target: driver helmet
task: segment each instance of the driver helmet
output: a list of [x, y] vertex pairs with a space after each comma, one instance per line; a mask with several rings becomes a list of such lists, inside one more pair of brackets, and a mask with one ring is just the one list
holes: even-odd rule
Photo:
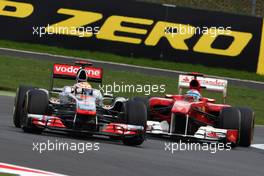
[[192, 90], [187, 91], [186, 95], [192, 97], [193, 97], [194, 101], [199, 101], [201, 98], [202, 97], [199, 91], [194, 89], [190, 89]]
[[80, 83], [76, 83], [74, 86], [74, 90], [76, 95], [78, 94], [87, 95], [92, 95], [92, 86], [87, 82], [78, 82]]

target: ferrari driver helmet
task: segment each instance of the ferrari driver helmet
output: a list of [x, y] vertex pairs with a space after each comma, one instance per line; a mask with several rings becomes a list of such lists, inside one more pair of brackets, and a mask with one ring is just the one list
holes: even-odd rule
[[193, 98], [194, 100], [195, 101], [199, 101], [201, 99], [201, 95], [199, 91], [198, 90], [190, 89], [192, 90], [187, 91], [186, 95]]
[[78, 82], [80, 83], [76, 83], [74, 86], [75, 94], [91, 95], [92, 95], [93, 90], [91, 85], [87, 82]]

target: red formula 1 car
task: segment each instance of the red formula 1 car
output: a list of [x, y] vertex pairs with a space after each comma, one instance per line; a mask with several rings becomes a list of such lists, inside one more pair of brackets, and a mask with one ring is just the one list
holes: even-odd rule
[[[167, 95], [164, 97], [155, 97], [147, 98], [137, 97], [133, 98], [144, 102], [148, 109], [147, 133], [155, 136], [168, 137], [180, 139], [185, 139], [189, 141], [212, 142], [232, 143], [234, 145], [249, 147], [253, 138], [254, 128], [254, 113], [250, 108], [242, 107], [231, 107], [230, 105], [224, 104], [227, 92], [227, 80], [205, 77], [204, 75], [196, 73], [184, 75], [179, 75], [179, 82], [178, 86], [179, 90], [179, 94], [175, 95]], [[221, 92], [223, 93], [223, 104], [217, 104], [215, 99], [207, 98], [201, 96], [201, 91], [202, 89], [210, 91]], [[183, 88], [189, 89], [186, 94], [181, 95]]]
[[[17, 91], [14, 106], [13, 122], [16, 127], [22, 128], [24, 132], [36, 133], [40, 133], [47, 129], [50, 130], [56, 130], [77, 133], [85, 133], [89, 135], [103, 135], [108, 136], [112, 139], [121, 139], [125, 145], [138, 145], [142, 144], [145, 138], [147, 115], [147, 110], [143, 103], [136, 101], [126, 99], [122, 97], [114, 97], [111, 95], [102, 95], [100, 91], [97, 89], [92, 88], [89, 82], [102, 82], [102, 69], [93, 67], [91, 63], [81, 62], [76, 62], [76, 64], [54, 64], [51, 80], [51, 86], [50, 90], [35, 88], [28, 86], [20, 86]], [[54, 87], [54, 78], [74, 80], [74, 85], [69, 85], [58, 88]], [[105, 104], [105, 100], [112, 103]]]

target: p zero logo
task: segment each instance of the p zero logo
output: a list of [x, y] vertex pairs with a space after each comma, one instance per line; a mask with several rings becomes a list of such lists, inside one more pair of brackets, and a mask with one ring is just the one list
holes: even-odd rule
[[[54, 64], [53, 69], [53, 74], [58, 75], [69, 77], [76, 77], [78, 70], [82, 67], [73, 65], [59, 64]], [[102, 69], [100, 68], [90, 67], [86, 67], [85, 69], [87, 72], [87, 77], [95, 79], [102, 79]]]
[[[215, 55], [219, 55], [233, 57], [240, 55], [245, 48], [249, 43], [253, 36], [251, 32], [231, 31], [221, 34], [217, 33], [213, 36], [209, 33], [204, 33], [194, 45], [192, 48], [187, 45], [188, 40], [190, 40], [196, 35], [193, 33], [186, 33], [179, 35], [173, 35], [167, 34], [163, 31], [169, 27], [177, 27], [180, 25], [187, 28], [187, 25], [178, 23], [174, 23], [163, 21], [155, 21], [152, 19], [114, 15], [105, 18], [98, 34], [94, 34], [86, 32], [84, 37], [89, 38], [95, 35], [95, 37], [99, 40], [113, 41], [138, 45], [144, 44], [146, 46], [157, 46], [161, 39], [165, 38], [171, 47], [176, 50], [182, 50]], [[73, 26], [76, 30], [73, 34], [69, 33], [59, 34], [57, 35], [73, 35], [78, 36], [80, 31], [77, 30], [78, 27], [88, 26], [103, 19], [103, 15], [102, 13], [71, 9], [63, 8], [59, 8], [56, 13], [59, 14], [72, 16], [67, 19], [55, 23], [46, 28], [46, 32], [53, 32], [52, 29], [54, 27], [58, 28], [71, 29], [71, 31]], [[0, 15], [5, 16], [21, 18], [25, 18], [29, 16], [33, 13], [34, 8], [32, 4], [26, 3], [3, 0], [4, 1], [0, 1]], [[222, 36], [231, 38], [232, 42], [227, 45], [229, 46], [221, 47], [213, 47], [213, 44]], [[151, 26], [150, 32], [146, 27], [136, 28], [134, 24], [145, 26]], [[118, 33], [122, 33], [126, 35], [118, 35]], [[135, 37], [135, 35], [140, 36], [142, 37]], [[122, 24], [130, 24], [126, 26]], [[188, 27], [193, 27], [189, 25]]]
[[5, 16], [15, 17], [20, 18], [25, 18], [29, 16], [33, 13], [34, 8], [33, 5], [29, 4], [30, 3], [14, 2], [5, 0], [1, 0], [3, 1], [0, 1], [0, 15]]
[[257, 71], [258, 74], [264, 75], [264, 20], [263, 18], [262, 25], [262, 35], [261, 39], [260, 50], [258, 62]]

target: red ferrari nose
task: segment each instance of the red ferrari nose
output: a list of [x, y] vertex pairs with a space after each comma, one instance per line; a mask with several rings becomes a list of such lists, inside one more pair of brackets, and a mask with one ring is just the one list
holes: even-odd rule
[[191, 107], [191, 104], [189, 102], [183, 101], [176, 101], [174, 104], [173, 109], [172, 107], [172, 112], [174, 113], [178, 113], [187, 114], [189, 111]]

